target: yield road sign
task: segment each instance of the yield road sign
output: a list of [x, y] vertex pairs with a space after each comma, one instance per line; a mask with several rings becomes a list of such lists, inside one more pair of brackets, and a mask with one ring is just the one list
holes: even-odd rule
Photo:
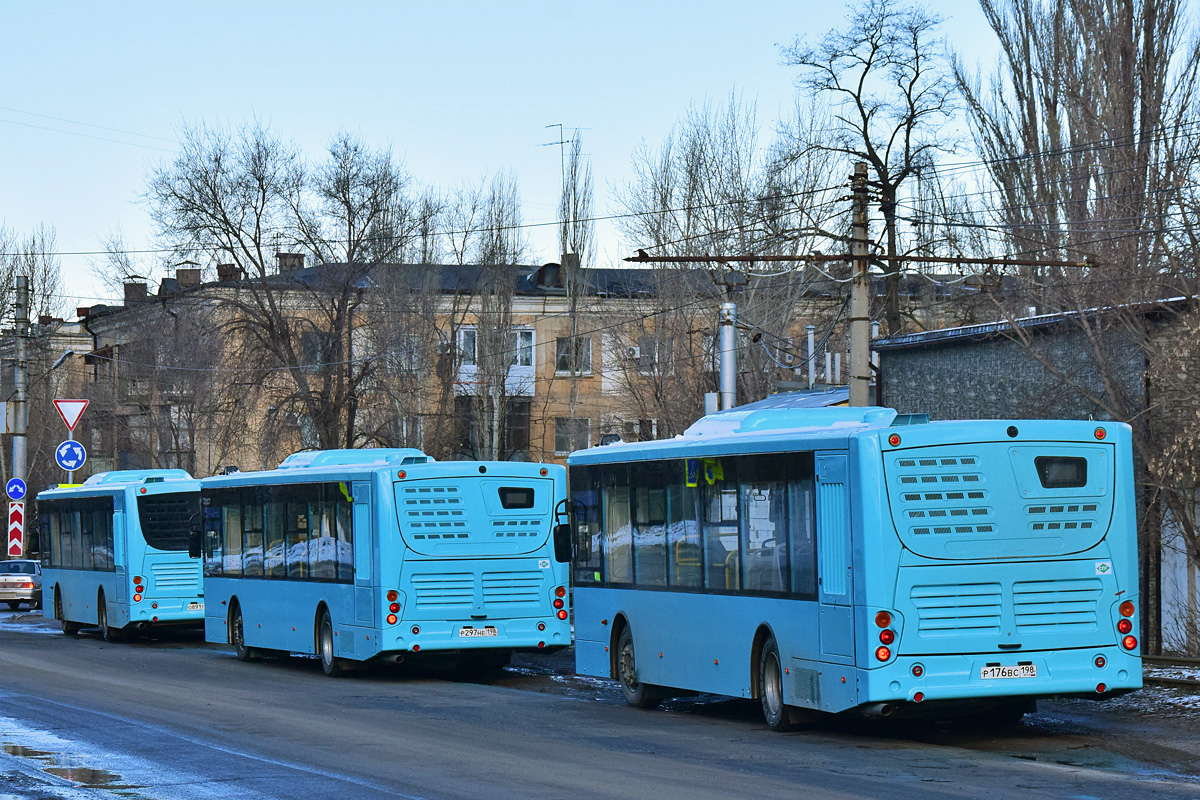
[[11, 478], [6, 485], [6, 492], [12, 501], [19, 501], [23, 499], [27, 491], [26, 483], [21, 478]]
[[59, 467], [69, 472], [80, 469], [86, 461], [86, 451], [81, 443], [73, 440], [68, 440], [61, 443], [55, 450], [55, 460]]
[[23, 555], [24, 513], [24, 502], [11, 502], [9, 510], [9, 521], [8, 554], [10, 558], [19, 558]]
[[73, 431], [85, 409], [89, 405], [89, 400], [57, 399], [53, 402], [64, 421], [70, 431]]

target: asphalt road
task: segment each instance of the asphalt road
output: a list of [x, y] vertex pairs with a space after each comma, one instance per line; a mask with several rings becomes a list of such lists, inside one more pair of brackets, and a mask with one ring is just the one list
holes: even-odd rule
[[86, 633], [72, 640], [30, 620], [18, 625], [0, 620], [0, 798], [112, 797], [173, 799], [208, 798], [515, 798], [544, 797], [729, 798], [733, 797], [884, 798], [1200, 798], [1200, 747], [1180, 733], [1194, 727], [1188, 720], [1162, 731], [1147, 721], [1066, 703], [1009, 732], [843, 720], [790, 734], [770, 733], [751, 703], [704, 698], [672, 702], [662, 711], [641, 711], [624, 706], [614, 684], [572, 677], [569, 656], [525, 657], [491, 685], [455, 681], [427, 671], [391, 667], [344, 679], [328, 679], [311, 658], [242, 664], [226, 648], [204, 645], [196, 635], [112, 645]]

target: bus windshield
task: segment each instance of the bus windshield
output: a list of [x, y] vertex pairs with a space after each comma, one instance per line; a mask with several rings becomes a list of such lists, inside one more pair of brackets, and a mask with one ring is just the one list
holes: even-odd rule
[[186, 551], [188, 547], [188, 536], [193, 527], [199, 525], [199, 496], [195, 491], [139, 496], [137, 501], [140, 526], [146, 543], [155, 549], [167, 551]]

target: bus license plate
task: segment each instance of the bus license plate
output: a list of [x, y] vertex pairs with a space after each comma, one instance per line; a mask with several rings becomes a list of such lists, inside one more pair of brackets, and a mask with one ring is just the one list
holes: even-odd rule
[[986, 666], [981, 668], [981, 679], [987, 680], [992, 679], [1033, 678], [1037, 678], [1037, 669], [1035, 664], [1024, 664], [1015, 666]]
[[204, 603], [200, 602], [189, 602], [187, 608], [188, 611], [197, 611], [206, 609]]
[[498, 632], [496, 628], [492, 626], [482, 628], [466, 627], [460, 628], [459, 633], [459, 638], [486, 637], [494, 637], [498, 636]]

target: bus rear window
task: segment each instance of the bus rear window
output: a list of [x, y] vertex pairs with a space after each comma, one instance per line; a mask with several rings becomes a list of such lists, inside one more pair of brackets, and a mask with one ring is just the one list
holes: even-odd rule
[[500, 487], [498, 490], [500, 502], [503, 508], [508, 509], [529, 509], [534, 507], [534, 489], [526, 487]]
[[1087, 460], [1081, 457], [1041, 456], [1034, 459], [1035, 465], [1042, 487], [1049, 489], [1080, 488], [1087, 485]]
[[187, 551], [189, 533], [193, 526], [199, 526], [199, 495], [197, 491], [143, 496], [138, 497], [139, 520], [146, 543], [153, 548], [170, 551]]

